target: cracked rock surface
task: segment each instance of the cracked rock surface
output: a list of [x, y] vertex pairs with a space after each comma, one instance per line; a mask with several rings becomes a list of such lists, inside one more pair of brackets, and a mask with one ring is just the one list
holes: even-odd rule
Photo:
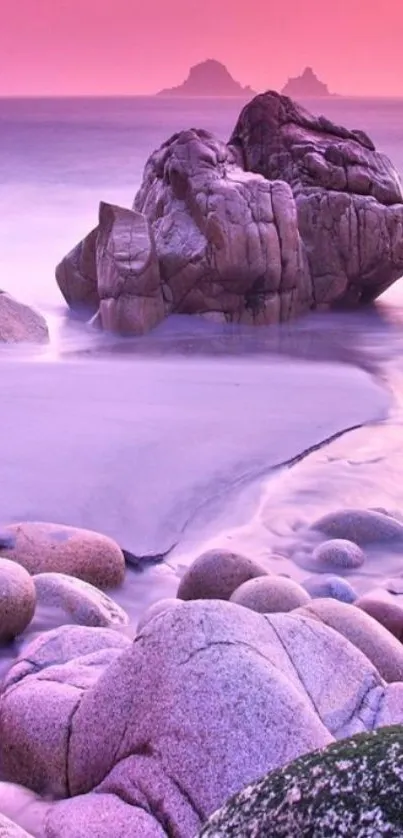
[[354, 305], [372, 301], [403, 274], [403, 197], [399, 176], [389, 159], [377, 150], [362, 130], [353, 131], [332, 124], [327, 118], [313, 116], [288, 98], [271, 91], [254, 98], [242, 111], [228, 144], [202, 129], [182, 130], [151, 154], [144, 171], [143, 181], [131, 210], [100, 203], [99, 226], [62, 260], [56, 271], [57, 283], [71, 308], [87, 307], [89, 312], [97, 310], [96, 322], [101, 328], [128, 335], [145, 333], [171, 313], [199, 314], [223, 322], [270, 324], [285, 321], [312, 309]]
[[373, 663], [341, 633], [317, 620], [297, 613], [261, 615], [226, 601], [197, 600], [164, 610], [144, 625], [133, 643], [113, 630], [65, 626], [36, 639], [10, 670], [0, 700], [0, 758], [6, 779], [65, 800], [49, 807], [45, 820], [45, 838], [78, 838], [87, 834], [92, 822], [94, 835], [121, 838], [123, 823], [135, 836], [192, 838], [215, 811], [249, 783], [309, 752], [356, 733], [370, 731], [382, 724], [402, 722], [401, 683], [386, 684]]

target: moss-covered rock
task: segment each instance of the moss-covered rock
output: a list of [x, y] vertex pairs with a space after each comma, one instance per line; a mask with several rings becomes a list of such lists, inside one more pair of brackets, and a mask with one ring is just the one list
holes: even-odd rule
[[300, 758], [281, 769], [272, 772], [261, 780], [248, 786], [211, 817], [198, 838], [292, 838], [334, 838], [338, 836], [369, 838], [403, 836], [403, 726], [381, 728], [373, 733], [360, 734]]

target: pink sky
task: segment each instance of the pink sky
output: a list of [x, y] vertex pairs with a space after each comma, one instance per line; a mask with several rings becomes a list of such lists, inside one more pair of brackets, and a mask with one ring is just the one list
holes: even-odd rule
[[333, 91], [346, 94], [403, 95], [403, 0], [294, 0], [101, 0], [1, 0], [0, 47], [0, 95], [49, 94], [119, 94], [153, 93], [161, 88], [181, 83], [190, 65], [209, 57], [223, 61], [236, 79], [259, 90], [281, 87], [288, 76], [297, 74], [309, 63]]

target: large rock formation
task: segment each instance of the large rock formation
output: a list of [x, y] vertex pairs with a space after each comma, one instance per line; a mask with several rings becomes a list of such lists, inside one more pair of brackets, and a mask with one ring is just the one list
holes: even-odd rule
[[319, 97], [327, 97], [331, 95], [326, 84], [319, 80], [311, 67], [306, 67], [300, 76], [289, 78], [281, 92], [283, 95], [298, 99], [300, 98]]
[[312, 115], [286, 97], [270, 91], [254, 98], [243, 110], [227, 145], [203, 130], [187, 130], [173, 136], [149, 157], [133, 211], [101, 204], [99, 227], [65, 258], [57, 270], [57, 281], [69, 305], [76, 308], [86, 302], [90, 311], [98, 307], [98, 321], [103, 328], [126, 334], [143, 334], [170, 313], [202, 314], [227, 322], [266, 324], [285, 321], [310, 309], [372, 301], [403, 274], [403, 196], [398, 174], [387, 157], [376, 151], [372, 141], [361, 131], [351, 131]]
[[168, 97], [242, 97], [246, 98], [254, 95], [254, 91], [249, 87], [244, 87], [233, 79], [226, 66], [217, 60], [212, 59], [208, 59], [190, 68], [188, 78], [179, 86], [162, 90], [156, 95]]

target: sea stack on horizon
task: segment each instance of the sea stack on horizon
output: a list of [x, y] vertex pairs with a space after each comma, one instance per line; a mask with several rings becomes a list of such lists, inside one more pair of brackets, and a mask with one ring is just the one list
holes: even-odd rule
[[332, 96], [327, 86], [324, 82], [320, 81], [311, 67], [306, 67], [300, 76], [289, 78], [281, 92], [282, 94], [294, 99], [327, 97]]
[[208, 59], [190, 68], [189, 74], [186, 80], [180, 85], [176, 87], [165, 89], [156, 94], [157, 96], [174, 97], [241, 97], [247, 98], [255, 96], [255, 92], [250, 86], [244, 87], [233, 79], [226, 66], [217, 60], [212, 59]]

